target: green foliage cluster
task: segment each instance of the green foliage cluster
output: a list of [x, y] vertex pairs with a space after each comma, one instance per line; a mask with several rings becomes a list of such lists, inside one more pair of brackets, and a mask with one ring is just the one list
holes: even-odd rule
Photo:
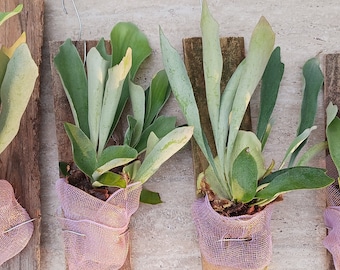
[[[274, 162], [267, 169], [264, 163], [263, 150], [271, 130], [271, 115], [275, 105], [281, 80], [285, 69], [280, 59], [280, 47], [274, 49], [275, 35], [271, 27], [265, 18], [261, 17], [252, 34], [247, 55], [238, 67], [225, 88], [221, 93], [220, 84], [222, 73], [222, 57], [219, 38], [219, 26], [210, 13], [206, 1], [202, 2], [201, 26], [203, 50], [203, 65], [206, 90], [206, 98], [217, 154], [214, 158], [201, 127], [200, 119], [191, 84], [181, 57], [171, 45], [160, 29], [160, 39], [164, 65], [173, 92], [189, 125], [194, 126], [194, 137], [210, 165], [198, 178], [197, 184], [199, 190], [203, 181], [208, 184], [213, 193], [220, 199], [226, 199], [236, 203], [240, 203], [263, 206], [275, 200], [279, 195], [292, 190], [321, 188], [329, 185], [334, 181], [326, 175], [323, 169], [304, 166], [294, 165], [296, 157], [312, 131], [317, 105], [317, 96], [324, 80], [316, 58], [307, 61], [303, 69], [305, 82], [304, 96], [301, 111], [301, 119], [296, 138], [289, 147], [279, 169], [273, 173]], [[262, 79], [260, 114], [256, 132], [239, 130], [241, 123], [254, 91]], [[302, 158], [307, 161], [311, 155], [310, 151]], [[283, 167], [290, 157], [288, 168]]]
[[[86, 63], [84, 64], [71, 40], [67, 39], [54, 59], [55, 66], [59, 74], [72, 111], [75, 124], [68, 123], [64, 124], [67, 134], [71, 141], [74, 161], [80, 170], [84, 172], [91, 180], [93, 186], [115, 186], [123, 188], [130, 182], [139, 181], [144, 184], [158, 169], [162, 164], [184, 146], [191, 137], [193, 132], [193, 127], [175, 127], [176, 118], [158, 115], [168, 99], [171, 91], [167, 76], [164, 70], [159, 71], [152, 79], [150, 86], [146, 91], [140, 86], [134, 83], [135, 76], [140, 66], [152, 52], [146, 37], [133, 23], [122, 22], [115, 25], [111, 31], [110, 40], [112, 54], [107, 53], [103, 38], [98, 42], [97, 46], [90, 49], [86, 57]], [[110, 139], [116, 128], [119, 121], [124, 121], [122, 117], [124, 108], [129, 98], [132, 106], [132, 115], [128, 115], [126, 121], [127, 129], [124, 136], [124, 141], [119, 144], [111, 144]], [[139, 158], [143, 154], [143, 163]]]

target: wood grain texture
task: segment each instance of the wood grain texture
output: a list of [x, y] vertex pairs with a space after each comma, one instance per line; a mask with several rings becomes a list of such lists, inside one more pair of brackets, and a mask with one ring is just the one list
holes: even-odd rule
[[[184, 60], [193, 89], [197, 105], [200, 112], [200, 117], [202, 128], [215, 157], [216, 153], [213, 136], [206, 100], [203, 66], [202, 43], [201, 38], [195, 37], [191, 38], [183, 39]], [[228, 37], [220, 39], [221, 49], [223, 60], [223, 66], [221, 84], [221, 90], [225, 90], [224, 89], [231, 76], [245, 56], [244, 45], [244, 39], [241, 37]], [[207, 168], [208, 164], [203, 154], [194, 140], [192, 140], [192, 148], [194, 167], [194, 175], [196, 180], [199, 173], [200, 173]], [[242, 126], [243, 129], [251, 129], [250, 109], [248, 108], [245, 119]]]
[[[331, 102], [336, 105], [340, 108], [340, 54], [326, 54], [324, 60], [324, 108], [326, 111], [327, 105]], [[327, 150], [326, 165], [326, 170], [330, 172], [336, 173], [336, 169], [334, 164], [328, 156], [328, 152]], [[329, 270], [334, 270], [335, 268], [333, 262], [332, 257], [329, 253], [330, 262], [330, 266]], [[338, 116], [340, 115], [338, 111]]]
[[[63, 43], [59, 41], [54, 41], [50, 43], [50, 59], [52, 79], [52, 84], [54, 100], [56, 131], [58, 146], [58, 160], [61, 161], [68, 162], [72, 161], [72, 156], [71, 145], [68, 137], [66, 133], [63, 125], [65, 122], [74, 123], [74, 122], [71, 110], [59, 76], [54, 66], [53, 59], [58, 54], [59, 48]], [[96, 46], [98, 41], [91, 40], [84, 43], [84, 41], [75, 41], [73, 42], [77, 49], [81, 59], [84, 59], [84, 49], [87, 53], [91, 48]], [[130, 257], [131, 257], [130, 246], [127, 258], [124, 265], [119, 270], [131, 270]], [[106, 49], [110, 54], [110, 43], [106, 41]]]
[[[22, 118], [19, 133], [8, 148], [0, 155], [0, 177], [9, 181], [13, 186], [17, 198], [19, 202], [28, 212], [32, 218], [37, 218], [34, 222], [34, 232], [32, 237], [25, 249], [19, 254], [2, 265], [0, 269], [11, 269], [40, 270], [40, 217], [41, 213], [40, 194], [40, 177], [38, 160], [39, 154], [39, 109], [40, 77], [36, 82], [34, 90], [27, 108]], [[19, 3], [23, 3], [24, 7], [22, 12], [6, 21], [0, 28], [0, 44], [10, 47], [25, 30], [27, 37], [27, 43], [31, 51], [33, 58], [38, 66], [40, 66], [42, 55], [44, 0], [4, 0], [0, 2], [0, 11], [8, 11], [14, 9]]]

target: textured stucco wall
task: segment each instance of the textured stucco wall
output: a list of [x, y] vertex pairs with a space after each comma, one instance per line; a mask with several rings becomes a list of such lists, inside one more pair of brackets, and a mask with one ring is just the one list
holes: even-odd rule
[[[278, 103], [274, 113], [275, 125], [267, 147], [268, 162], [273, 159], [280, 163], [286, 149], [293, 138], [299, 121], [299, 109], [303, 85], [301, 70], [305, 61], [317, 55], [322, 59], [323, 54], [339, 51], [340, 31], [338, 20], [340, 5], [336, 0], [310, 1], [231, 0], [227, 1], [209, 0], [210, 11], [220, 24], [221, 36], [244, 36], [247, 45], [253, 28], [262, 14], [271, 24], [276, 35], [276, 45], [281, 46], [282, 60], [286, 67]], [[169, 269], [201, 269], [200, 258], [195, 232], [190, 214], [190, 208], [195, 196], [190, 147], [188, 146], [172, 158], [145, 186], [160, 192], [165, 203], [157, 206], [142, 205], [132, 220], [132, 268], [138, 270]], [[160, 25], [173, 45], [182, 53], [181, 38], [200, 36], [199, 22], [201, 9], [199, 0], [169, 1], [142, 0], [138, 1], [97, 1], [83, 0], [76, 2], [82, 23], [82, 39], [91, 40], [103, 37], [107, 39], [114, 24], [120, 21], [131, 21], [138, 25], [147, 36], [153, 49], [153, 53], [138, 76], [141, 85], [147, 86], [153, 74], [162, 68], [159, 44], [158, 30]], [[64, 269], [64, 258], [61, 234], [55, 215], [58, 205], [54, 188], [54, 183], [58, 176], [56, 142], [54, 124], [53, 96], [50, 82], [48, 42], [53, 40], [78, 39], [79, 25], [71, 1], [65, 1], [68, 14], [63, 13], [61, 1], [45, 0], [45, 38], [41, 101], [43, 114], [41, 167], [47, 170], [42, 172], [42, 204], [43, 210], [42, 269], [51, 270]], [[330, 259], [322, 245], [325, 229], [322, 219], [322, 214], [325, 204], [323, 191], [316, 192], [296, 192], [285, 196], [283, 201], [278, 204], [272, 218], [273, 244], [273, 258], [269, 269], [283, 270], [312, 269], [327, 270]], [[320, 94], [318, 116], [316, 120], [319, 129], [313, 133], [311, 143], [324, 139], [324, 119], [322, 99]], [[178, 116], [178, 124], [185, 123], [173, 98], [162, 113]], [[258, 97], [252, 101], [252, 114], [257, 114]], [[314, 165], [324, 166], [324, 162], [321, 155]]]

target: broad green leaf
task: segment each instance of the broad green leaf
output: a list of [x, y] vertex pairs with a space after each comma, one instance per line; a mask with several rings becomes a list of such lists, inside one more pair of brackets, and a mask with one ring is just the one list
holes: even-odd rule
[[146, 91], [146, 112], [144, 124], [144, 129], [149, 126], [153, 122], [168, 99], [170, 95], [171, 91], [170, 85], [165, 71], [161, 69], [153, 78], [150, 87]]
[[[256, 164], [257, 170], [257, 179], [259, 179], [263, 176], [266, 171], [265, 164], [263, 156], [261, 149], [261, 143], [257, 137], [253, 132], [240, 130], [236, 138], [234, 148], [231, 157], [230, 161], [233, 165], [235, 161], [244, 150], [245, 149], [247, 149], [248, 153], [250, 153]], [[225, 172], [228, 173], [230, 172]]]
[[5, 149], [18, 133], [21, 119], [24, 112], [27, 106], [34, 88], [35, 83], [38, 76], [38, 68], [31, 56], [29, 49], [26, 43], [19, 46], [15, 51], [12, 58], [8, 61], [6, 72], [0, 89], [1, 97], [0, 132], [0, 154]]
[[334, 180], [326, 175], [325, 170], [317, 168], [305, 167], [294, 167], [286, 169], [283, 173], [279, 174], [272, 180], [270, 182], [267, 187], [261, 190], [256, 194], [256, 198], [270, 200], [284, 193], [295, 190], [306, 189], [316, 189], [326, 187], [333, 183]]
[[257, 136], [264, 147], [263, 141], [265, 137], [268, 125], [274, 108], [276, 103], [277, 98], [280, 85], [284, 71], [284, 65], [281, 61], [280, 52], [280, 47], [276, 47], [272, 53], [265, 70], [262, 79], [261, 93], [260, 104], [260, 110], [258, 123], [256, 132]]
[[150, 55], [152, 51], [146, 36], [139, 30], [137, 26], [132, 23], [128, 22], [120, 22], [115, 25], [111, 32], [112, 59], [112, 66], [116, 65], [120, 63], [125, 54], [126, 50], [130, 47], [133, 51], [132, 60], [132, 64], [130, 73], [131, 75], [131, 80], [133, 81], [138, 70], [143, 61]]
[[220, 98], [220, 87], [222, 72], [223, 60], [220, 46], [219, 29], [219, 25], [215, 20], [210, 13], [206, 0], [203, 0], [202, 5], [201, 25], [202, 37], [203, 59], [203, 66], [205, 83], [206, 93], [206, 97], [209, 115], [210, 120], [215, 140], [218, 138], [218, 131], [219, 133], [218, 124], [219, 120]]
[[131, 145], [134, 146], [137, 144], [140, 138], [143, 128], [145, 112], [145, 95], [144, 91], [142, 87], [133, 83], [130, 80], [129, 89], [130, 97], [134, 119], [136, 119], [136, 124], [132, 137]]
[[104, 38], [101, 38], [96, 46], [96, 48], [100, 54], [102, 58], [104, 58], [109, 64], [110, 62], [110, 68], [111, 66], [111, 57], [112, 59], [111, 55], [108, 54], [107, 51]]
[[98, 153], [100, 154], [103, 150], [110, 135], [111, 129], [115, 116], [118, 105], [119, 100], [121, 96], [122, 88], [126, 77], [130, 70], [132, 62], [132, 52], [130, 48], [128, 48], [125, 56], [122, 60], [118, 65], [114, 66], [108, 70], [108, 78], [106, 84], [103, 100], [102, 110], [101, 114], [100, 125], [99, 142]]
[[[297, 137], [293, 140], [286, 152], [285, 156], [280, 166], [280, 168], [283, 168], [284, 165], [289, 156], [307, 139], [310, 136], [311, 132], [317, 128], [318, 127], [314, 126], [312, 127], [307, 129], [303, 132]], [[288, 167], [292, 167], [293, 164], [289, 164]]]
[[184, 64], [180, 56], [176, 50], [171, 46], [169, 42], [160, 28], [160, 41], [162, 54], [163, 64], [169, 80], [171, 87], [173, 93], [189, 125], [194, 127], [194, 133], [193, 135], [196, 141], [209, 163], [214, 166], [213, 162], [214, 162], [210, 147], [205, 141], [200, 121], [199, 113], [198, 109], [193, 92], [192, 86], [189, 78]]
[[327, 108], [327, 120], [326, 135], [328, 143], [329, 151], [332, 159], [336, 167], [339, 174], [340, 174], [340, 121], [339, 117], [338, 117], [332, 113], [332, 109], [334, 112], [334, 108], [338, 108], [330, 104]]
[[[238, 132], [251, 97], [261, 78], [272, 52], [275, 41], [275, 35], [271, 27], [265, 18], [261, 17], [252, 34], [247, 55], [245, 64], [234, 100], [230, 117], [230, 129], [227, 146], [227, 164], [230, 159], [236, 138]], [[231, 167], [231, 164], [227, 165]]]
[[160, 197], [159, 193], [148, 190], [144, 188], [143, 188], [141, 192], [140, 199], [140, 201], [147, 204], [151, 204], [153, 205], [163, 203]]
[[99, 176], [108, 171], [112, 169], [126, 164], [132, 161], [136, 158], [138, 154], [136, 150], [126, 145], [116, 145], [112, 146], [106, 147], [99, 157], [97, 162], [95, 171], [93, 172], [92, 176], [94, 180], [97, 180]]
[[12, 10], [13, 11], [7, 12], [0, 12], [0, 25], [2, 25], [6, 20], [15, 15], [21, 12], [23, 8], [23, 4], [20, 4], [16, 6], [17, 7]]
[[180, 127], [175, 129], [165, 136], [154, 146], [149, 155], [145, 157], [144, 161], [138, 171], [135, 180], [139, 181], [143, 183], [149, 179], [159, 168], [162, 164], [166, 161], [178, 151], [189, 141], [193, 133], [193, 127]]
[[[317, 110], [318, 100], [318, 96], [321, 88], [323, 84], [323, 75], [319, 65], [319, 62], [317, 58], [312, 58], [305, 63], [303, 67], [303, 74], [305, 83], [304, 92], [301, 108], [300, 119], [300, 123], [297, 131], [297, 135], [300, 135], [304, 130], [313, 126], [315, 117]], [[307, 141], [306, 139], [292, 154], [289, 162], [290, 166], [294, 164], [296, 157]]]
[[97, 147], [99, 135], [99, 127], [101, 115], [102, 106], [105, 84], [107, 73], [109, 66], [109, 62], [104, 59], [101, 55], [96, 48], [92, 47], [87, 55], [87, 62], [88, 88], [88, 121], [90, 132], [90, 138], [96, 149]]
[[95, 181], [94, 181], [92, 185], [95, 187], [100, 187], [105, 186], [114, 187], [125, 188], [126, 186], [126, 180], [119, 174], [108, 171], [103, 174], [99, 176], [99, 178]]
[[138, 143], [135, 147], [135, 148], [139, 153], [145, 150], [147, 143], [148, 138], [152, 131], [159, 138], [163, 137], [175, 128], [176, 122], [176, 117], [160, 116], [149, 126], [145, 129], [141, 135], [140, 139]]
[[76, 48], [72, 43], [70, 39], [67, 39], [64, 43], [59, 49], [58, 53], [54, 59], [54, 63], [57, 71], [59, 75], [67, 97], [70, 105], [74, 120], [76, 125], [79, 126], [86, 135], [86, 136], [90, 137], [89, 127], [88, 122], [88, 87], [87, 80], [83, 63]]
[[231, 179], [231, 184], [233, 199], [238, 202], [247, 203], [251, 201], [254, 197], [256, 192], [257, 184], [257, 174], [258, 176], [257, 165], [255, 159], [253, 158], [250, 150], [246, 148], [240, 152], [238, 156], [234, 161], [232, 166]]
[[124, 136], [124, 144], [128, 145], [133, 147], [132, 142], [133, 135], [135, 132], [137, 124], [137, 121], [133, 116], [129, 115], [127, 117], [128, 126]]
[[64, 123], [64, 127], [67, 134], [71, 142], [72, 146], [72, 150], [74, 161], [80, 170], [87, 175], [91, 177], [95, 169], [96, 163], [96, 151], [91, 141], [81, 129], [75, 125], [68, 123]]

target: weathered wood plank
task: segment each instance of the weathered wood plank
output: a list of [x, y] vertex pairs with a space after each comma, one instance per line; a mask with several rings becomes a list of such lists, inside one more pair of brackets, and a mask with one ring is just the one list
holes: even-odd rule
[[[60, 46], [64, 43], [59, 41], [54, 41], [50, 43], [50, 57], [52, 80], [52, 84], [54, 99], [56, 130], [58, 146], [58, 157], [59, 161], [69, 162], [73, 160], [72, 156], [71, 145], [68, 137], [64, 129], [63, 125], [65, 122], [74, 123], [72, 113], [68, 101], [61, 83], [60, 78], [54, 66], [53, 61], [54, 58], [58, 52]], [[86, 43], [83, 41], [74, 41], [74, 45], [75, 45], [78, 51], [81, 58], [84, 59], [84, 49], [87, 53], [92, 47], [96, 46], [98, 41], [86, 41]], [[129, 248], [129, 253], [124, 265], [120, 270], [130, 270], [131, 268], [130, 259], [131, 253]], [[110, 43], [106, 41], [106, 47], [108, 52], [110, 52]]]
[[[214, 155], [216, 155], [211, 125], [208, 112], [206, 101], [205, 86], [203, 68], [202, 42], [201, 38], [188, 38], [183, 40], [184, 60], [193, 89], [196, 100], [200, 113], [202, 128], [207, 137], [207, 139]], [[231, 76], [239, 64], [244, 58], [245, 54], [244, 47], [244, 39], [241, 37], [220, 38], [222, 57], [223, 55], [223, 67], [221, 85], [221, 90], [224, 89]], [[206, 160], [203, 154], [194, 140], [192, 140], [192, 148], [194, 168], [194, 175], [196, 180], [199, 173], [206, 169], [208, 165]], [[242, 128], [245, 129], [251, 129], [250, 109], [249, 108], [244, 120]]]
[[[340, 54], [326, 54], [324, 60], [324, 106], [325, 110], [330, 102], [336, 105], [340, 108]], [[326, 169], [334, 175], [336, 172], [335, 166], [330, 158], [326, 158]], [[331, 266], [330, 270], [335, 269], [333, 263], [332, 256], [329, 256], [331, 261]], [[338, 115], [339, 117], [339, 112]]]
[[[34, 232], [32, 237], [25, 249], [19, 254], [0, 267], [2, 269], [14, 269], [36, 270], [40, 269], [40, 217], [41, 213], [40, 206], [40, 177], [38, 160], [39, 154], [39, 108], [40, 78], [38, 78], [31, 98], [25, 113], [23, 116], [18, 134], [11, 144], [0, 156], [0, 163], [1, 167], [0, 174], [1, 179], [6, 179], [13, 185], [17, 199], [23, 207], [25, 207], [29, 214], [33, 218], [38, 218], [34, 223]], [[42, 58], [43, 28], [44, 0], [5, 0], [0, 2], [0, 10], [5, 11], [9, 11], [16, 7], [19, 3], [23, 3], [24, 7], [23, 11], [6, 22], [0, 28], [0, 44], [7, 46], [12, 45], [24, 30], [27, 35], [27, 43], [31, 51], [33, 58], [39, 67]]]

